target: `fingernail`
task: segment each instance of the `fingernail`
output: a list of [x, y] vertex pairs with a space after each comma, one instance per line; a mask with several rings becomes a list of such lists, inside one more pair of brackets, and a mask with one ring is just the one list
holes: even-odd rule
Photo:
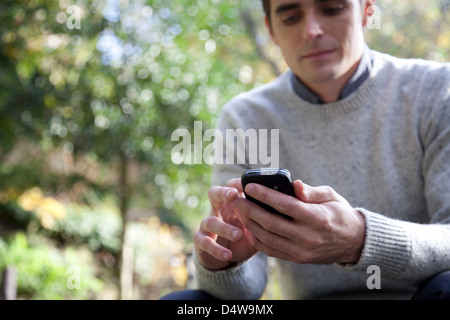
[[231, 233], [233, 239], [236, 239], [237, 238], [239, 234], [239, 230], [233, 230]]
[[229, 258], [229, 253], [228, 252], [224, 252], [222, 255], [223, 259], [228, 260]]
[[234, 191], [234, 190], [231, 190], [227, 191], [226, 196], [227, 201], [233, 193]]
[[253, 185], [250, 184], [246, 186], [246, 189], [245, 189], [248, 194], [249, 194], [253, 193], [255, 189]]

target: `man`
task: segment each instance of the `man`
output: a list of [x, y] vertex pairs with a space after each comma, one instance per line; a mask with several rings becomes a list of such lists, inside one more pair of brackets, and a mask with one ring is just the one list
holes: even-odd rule
[[[273, 40], [281, 49], [290, 71], [268, 84], [237, 97], [224, 106], [218, 125], [219, 129], [280, 129], [279, 153], [280, 167], [288, 168], [297, 179], [294, 183], [295, 198], [255, 184], [248, 185], [246, 192], [291, 217], [293, 222], [268, 212], [244, 198], [239, 178], [243, 171], [259, 165], [226, 164], [214, 166], [214, 184], [209, 193], [212, 208], [211, 215], [203, 220], [194, 238], [199, 289], [219, 299], [258, 299], [265, 289], [267, 277], [267, 256], [276, 258], [280, 288], [285, 299], [337, 298], [410, 298], [415, 291], [415, 298], [449, 298], [450, 242], [450, 65], [416, 60], [402, 60], [370, 50], [365, 44], [363, 32], [372, 11], [373, 0], [263, 0], [267, 26]], [[368, 270], [380, 270], [381, 279], [375, 289], [368, 284]]]

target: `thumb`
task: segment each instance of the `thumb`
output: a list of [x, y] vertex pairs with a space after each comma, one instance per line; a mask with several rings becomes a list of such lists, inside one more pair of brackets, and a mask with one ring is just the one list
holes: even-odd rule
[[316, 204], [328, 202], [333, 201], [337, 199], [337, 195], [335, 191], [331, 187], [327, 186], [312, 187], [306, 184], [299, 180], [295, 180], [294, 183], [294, 189], [296, 197], [302, 201], [306, 203], [316, 203]]

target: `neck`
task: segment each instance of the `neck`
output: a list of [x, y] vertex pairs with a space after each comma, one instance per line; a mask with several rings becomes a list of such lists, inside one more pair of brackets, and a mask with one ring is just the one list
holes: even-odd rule
[[359, 56], [359, 57], [355, 63], [341, 76], [337, 78], [322, 82], [312, 83], [303, 83], [307, 88], [313, 92], [325, 103], [331, 103], [335, 102], [339, 100], [343, 89], [350, 80], [357, 70], [362, 58], [363, 52]]

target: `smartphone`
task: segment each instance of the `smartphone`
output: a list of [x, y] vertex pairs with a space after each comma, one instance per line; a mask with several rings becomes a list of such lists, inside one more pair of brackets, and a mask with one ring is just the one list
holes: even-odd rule
[[243, 173], [241, 177], [241, 183], [244, 190], [245, 197], [249, 200], [263, 208], [268, 211], [279, 215], [292, 221], [292, 217], [290, 217], [278, 211], [272, 207], [267, 204], [257, 200], [253, 198], [245, 193], [245, 188], [247, 184], [251, 183], [255, 183], [263, 185], [267, 187], [291, 196], [295, 196], [291, 174], [287, 169], [281, 168], [263, 168], [257, 169], [248, 170]]

